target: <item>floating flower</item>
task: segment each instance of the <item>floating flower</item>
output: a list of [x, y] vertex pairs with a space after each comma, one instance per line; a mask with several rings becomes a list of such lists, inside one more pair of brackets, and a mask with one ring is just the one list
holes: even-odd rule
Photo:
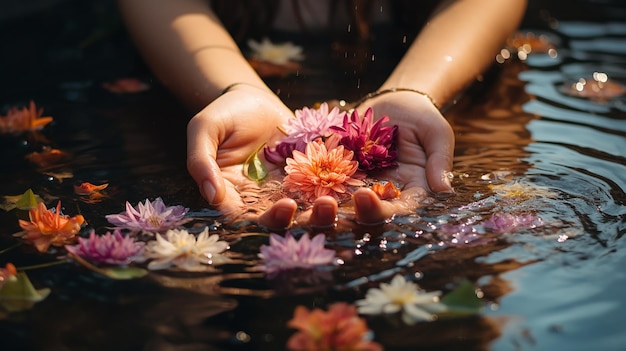
[[558, 194], [549, 188], [533, 184], [529, 184], [515, 181], [503, 184], [490, 184], [489, 188], [499, 195], [506, 198], [517, 198], [521, 200], [526, 200], [537, 197], [552, 198], [556, 198]]
[[113, 233], [108, 232], [103, 235], [98, 235], [92, 229], [88, 238], [78, 238], [78, 245], [66, 245], [65, 248], [72, 254], [83, 258], [95, 264], [124, 265], [128, 264], [138, 259], [143, 251], [145, 243], [141, 242], [137, 242], [135, 239], [128, 236], [124, 237], [118, 228]]
[[288, 350], [307, 351], [331, 350], [354, 351], [378, 351], [384, 348], [379, 344], [371, 341], [371, 334], [365, 321], [357, 315], [355, 306], [341, 302], [330, 305], [327, 312], [317, 308], [310, 311], [305, 306], [297, 306], [294, 312], [294, 317], [288, 322], [288, 326], [299, 331], [290, 337], [287, 343]]
[[41, 152], [32, 152], [25, 156], [26, 159], [31, 162], [42, 168], [47, 168], [53, 166], [58, 165], [70, 159], [71, 155], [66, 152], [59, 149], [52, 148], [48, 147], [44, 147]]
[[145, 203], [139, 202], [135, 208], [128, 202], [126, 202], [126, 211], [115, 215], [107, 215], [106, 218], [110, 223], [121, 229], [128, 229], [135, 232], [143, 231], [150, 232], [162, 232], [190, 221], [184, 218], [189, 209], [179, 205], [175, 206], [166, 206], [160, 197], [155, 199], [152, 203], [146, 198]]
[[145, 91], [150, 89], [150, 85], [135, 78], [122, 78], [112, 82], [103, 82], [102, 87], [112, 93], [122, 94], [127, 93], [137, 93]]
[[260, 43], [252, 39], [248, 40], [248, 45], [252, 50], [252, 57], [257, 60], [271, 63], [277, 65], [284, 65], [291, 61], [299, 61], [304, 59], [301, 46], [297, 46], [290, 42], [279, 43], [272, 43], [268, 38], [264, 38]]
[[20, 133], [26, 131], [30, 131], [42, 129], [46, 125], [53, 121], [53, 118], [49, 116], [42, 117], [43, 109], [37, 109], [34, 102], [30, 101], [29, 108], [25, 107], [21, 108], [13, 107], [9, 109], [6, 116], [0, 116], [0, 134], [13, 133]]
[[178, 229], [168, 230], [165, 234], [165, 238], [157, 233], [156, 236], [156, 241], [152, 241], [147, 244], [144, 253], [145, 258], [154, 259], [148, 265], [148, 269], [153, 270], [163, 269], [175, 266], [188, 271], [200, 271], [206, 268], [204, 265], [219, 264], [230, 261], [227, 257], [221, 254], [229, 247], [227, 242], [219, 240], [218, 234], [209, 235], [208, 226], [197, 237], [183, 229], [179, 230]]
[[95, 185], [88, 182], [84, 182], [79, 185], [74, 185], [74, 192], [78, 195], [90, 195], [96, 192], [103, 190], [108, 187], [109, 183], [105, 183], [101, 185]]
[[395, 199], [400, 197], [401, 191], [394, 186], [393, 182], [383, 182], [385, 183], [377, 182], [372, 184], [371, 189], [377, 194], [380, 199], [384, 200]]
[[533, 228], [543, 225], [541, 218], [531, 214], [519, 214], [517, 215], [506, 213], [497, 212], [499, 213], [493, 213], [491, 217], [483, 222], [485, 229], [491, 232], [502, 233], [511, 232], [519, 228]]
[[55, 209], [48, 210], [44, 203], [39, 203], [36, 208], [29, 210], [29, 214], [30, 222], [23, 220], [19, 220], [19, 225], [25, 231], [15, 234], [22, 237], [32, 244], [41, 252], [46, 252], [50, 245], [57, 246], [61, 246], [75, 242], [75, 236], [80, 230], [82, 225], [85, 221], [82, 215], [78, 215], [71, 217], [61, 214], [61, 202], [59, 201]]
[[382, 125], [389, 120], [389, 116], [385, 116], [373, 123], [373, 108], [368, 108], [361, 120], [356, 109], [351, 115], [345, 114], [342, 127], [330, 127], [336, 132], [342, 136], [340, 143], [348, 150], [353, 151], [355, 158], [359, 164], [359, 169], [365, 171], [397, 166], [397, 125], [390, 127]]
[[390, 283], [381, 283], [380, 288], [372, 288], [368, 290], [364, 299], [356, 301], [359, 313], [364, 314], [383, 314], [394, 313], [402, 311], [402, 318], [405, 323], [410, 324], [420, 321], [431, 321], [436, 318], [433, 313], [443, 312], [447, 307], [439, 302], [440, 291], [428, 292], [421, 291], [418, 285], [412, 282], [408, 281], [401, 275], [396, 275]]
[[268, 273], [299, 268], [309, 269], [317, 266], [328, 265], [332, 263], [335, 257], [335, 251], [324, 247], [325, 240], [326, 238], [324, 234], [318, 234], [311, 239], [308, 233], [304, 233], [299, 240], [295, 239], [289, 230], [284, 237], [274, 233], [270, 234], [270, 238], [269, 245], [261, 245], [259, 256], [264, 263], [259, 267]]
[[328, 195], [339, 198], [348, 193], [348, 186], [362, 186], [363, 182], [352, 177], [358, 169], [358, 162], [352, 160], [354, 153], [345, 149], [340, 145], [329, 150], [325, 144], [319, 140], [306, 145], [306, 154], [294, 149], [293, 158], [287, 158], [285, 169], [287, 174], [284, 178], [283, 188], [288, 192], [298, 195], [304, 201], [312, 201], [321, 196]]
[[16, 279], [17, 273], [16, 267], [11, 263], [7, 263], [4, 268], [0, 268], [0, 289], [2, 289], [3, 285], [8, 281], [11, 279]]

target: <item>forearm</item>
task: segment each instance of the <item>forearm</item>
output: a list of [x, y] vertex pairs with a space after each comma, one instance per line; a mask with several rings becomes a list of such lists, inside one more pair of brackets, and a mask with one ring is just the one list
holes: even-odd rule
[[397, 87], [416, 89], [428, 93], [440, 106], [444, 105], [460, 91], [479, 76], [493, 60], [509, 35], [517, 28], [526, 8], [526, 0], [458, 0], [448, 2], [438, 10], [412, 44], [407, 52], [389, 77], [382, 85], [380, 90]]
[[212, 11], [205, 0], [118, 0], [119, 7], [128, 29], [144, 59], [160, 81], [192, 109], [199, 110], [217, 97], [224, 88], [235, 82], [243, 82], [265, 88], [265, 84], [248, 63], [232, 38]]

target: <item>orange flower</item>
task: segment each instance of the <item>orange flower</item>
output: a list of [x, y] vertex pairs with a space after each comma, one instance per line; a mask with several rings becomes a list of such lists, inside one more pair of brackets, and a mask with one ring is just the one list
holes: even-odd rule
[[356, 307], [342, 302], [331, 304], [327, 312], [317, 308], [311, 311], [303, 306], [297, 306], [294, 313], [294, 317], [288, 322], [288, 326], [300, 330], [288, 340], [287, 347], [290, 350], [309, 351], [332, 350], [355, 351], [377, 351], [383, 349], [380, 344], [367, 340], [370, 334], [366, 322], [357, 315]]
[[395, 186], [392, 182], [388, 182], [384, 183], [377, 182], [372, 184], [371, 189], [378, 195], [380, 199], [384, 200], [393, 199], [399, 198], [401, 194], [401, 191], [395, 187]]
[[29, 214], [30, 222], [23, 220], [19, 220], [19, 225], [24, 231], [18, 234], [31, 243], [41, 252], [46, 252], [50, 245], [57, 246], [61, 246], [74, 243], [76, 234], [80, 231], [82, 225], [85, 221], [82, 215], [78, 215], [71, 217], [61, 214], [61, 202], [59, 201], [55, 210], [48, 210], [44, 203], [39, 203], [37, 208], [29, 210]]
[[348, 193], [348, 186], [363, 186], [362, 181], [352, 178], [358, 168], [358, 162], [352, 160], [353, 152], [344, 149], [341, 145], [327, 149], [327, 145], [318, 140], [307, 144], [305, 153], [295, 150], [293, 152], [293, 158], [287, 158], [285, 168], [286, 174], [283, 186], [286, 192], [297, 194], [305, 201], [312, 201], [321, 196], [328, 195], [338, 198], [344, 194]]
[[30, 101], [29, 107], [24, 107], [20, 109], [13, 106], [4, 117], [0, 116], [0, 134], [9, 133], [18, 133], [26, 131], [38, 130], [39, 129], [53, 121], [53, 118], [49, 116], [42, 117], [43, 109], [37, 109], [34, 102]]
[[79, 185], [74, 185], [74, 192], [78, 195], [90, 195], [94, 193], [98, 192], [108, 187], [109, 184], [107, 183], [100, 185], [95, 185], [88, 182], [84, 182]]

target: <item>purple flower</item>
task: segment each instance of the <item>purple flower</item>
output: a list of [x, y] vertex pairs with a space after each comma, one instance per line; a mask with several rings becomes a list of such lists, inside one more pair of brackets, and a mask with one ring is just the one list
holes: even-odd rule
[[128, 229], [134, 232], [144, 231], [149, 232], [163, 232], [185, 223], [191, 220], [183, 218], [190, 209], [180, 206], [166, 206], [160, 196], [151, 203], [147, 198], [144, 204], [140, 202], [134, 209], [129, 202], [126, 202], [126, 211], [115, 215], [107, 215], [106, 219], [117, 228], [122, 229]]
[[382, 125], [389, 120], [388, 116], [385, 116], [373, 123], [373, 109], [369, 107], [362, 119], [359, 116], [357, 110], [354, 110], [351, 115], [345, 114], [342, 127], [331, 127], [331, 129], [342, 136], [340, 143], [348, 150], [354, 151], [355, 159], [359, 162], [359, 170], [366, 171], [397, 166], [397, 125], [390, 127]]
[[68, 252], [94, 263], [100, 264], [121, 265], [128, 264], [138, 258], [144, 250], [144, 243], [135, 241], [135, 239], [128, 236], [124, 237], [118, 228], [113, 233], [109, 232], [103, 235], [97, 235], [93, 229], [88, 238], [78, 238], [78, 245], [65, 245]]
[[297, 268], [313, 268], [317, 266], [328, 265], [332, 263], [336, 254], [334, 250], [324, 248], [324, 244], [326, 238], [324, 234], [318, 234], [310, 239], [308, 233], [303, 234], [300, 240], [296, 240], [289, 231], [283, 237], [275, 233], [270, 234], [270, 240], [269, 245], [261, 245], [259, 256], [263, 262], [259, 267], [267, 273], [271, 274], [279, 271]]
[[534, 228], [543, 224], [543, 221], [538, 217], [531, 214], [525, 214], [515, 215], [507, 213], [493, 213], [492, 216], [483, 222], [483, 226], [487, 231], [499, 233], [504, 233], [511, 232], [519, 228]]
[[320, 137], [328, 137], [332, 132], [331, 128], [340, 126], [343, 119], [338, 107], [334, 107], [329, 113], [329, 108], [327, 103], [322, 103], [319, 109], [312, 109], [305, 107], [300, 110], [295, 110], [295, 114], [296, 118], [288, 120], [288, 124], [284, 127], [288, 135], [283, 141], [289, 143], [303, 142], [306, 144], [311, 142]]

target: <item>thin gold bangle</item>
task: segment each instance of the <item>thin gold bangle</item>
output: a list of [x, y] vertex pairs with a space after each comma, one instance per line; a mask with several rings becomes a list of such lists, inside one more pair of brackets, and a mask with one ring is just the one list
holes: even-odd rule
[[359, 106], [367, 100], [382, 95], [389, 93], [400, 92], [411, 92], [419, 94], [425, 97], [439, 110], [441, 110], [439, 106], [433, 98], [427, 93], [416, 89], [408, 88], [390, 88], [381, 90], [371, 92], [367, 94], [359, 100], [357, 102], [355, 105], [355, 108]]
[[223, 95], [227, 93], [237, 86], [241, 85], [245, 85], [259, 89], [264, 90], [266, 90], [258, 86], [244, 82], [235, 82], [225, 87], [221, 92], [219, 96]]

